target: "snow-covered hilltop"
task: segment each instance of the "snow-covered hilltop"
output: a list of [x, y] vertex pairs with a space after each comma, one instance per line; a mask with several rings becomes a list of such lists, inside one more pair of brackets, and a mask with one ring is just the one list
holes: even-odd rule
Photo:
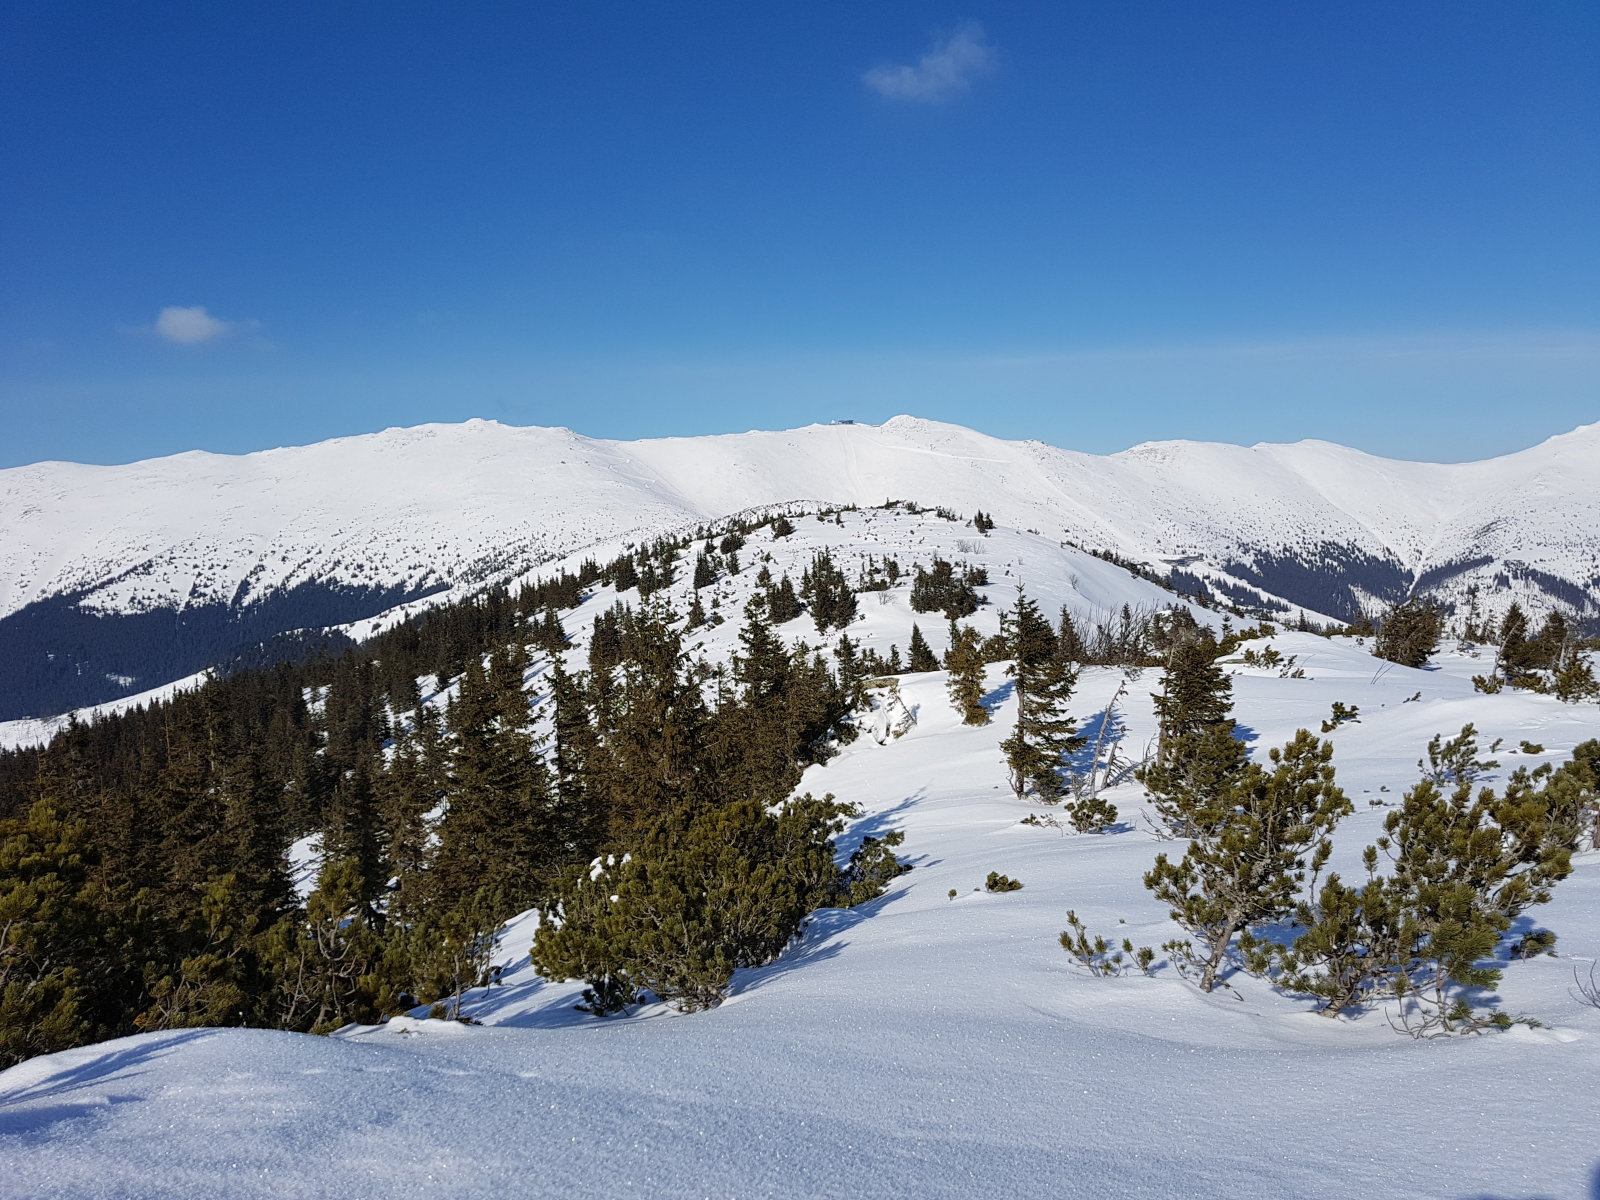
[[[890, 497], [992, 514], [999, 522], [1143, 563], [1192, 591], [1202, 587], [1238, 605], [1348, 617], [1421, 588], [1456, 602], [1476, 583], [1490, 613], [1517, 595], [1535, 612], [1557, 605], [1582, 618], [1600, 617], [1600, 424], [1583, 427], [1515, 455], [1448, 466], [1391, 461], [1323, 442], [1248, 447], [1192, 442], [1149, 443], [1109, 457], [998, 439], [961, 427], [901, 415], [881, 425], [818, 425], [790, 431], [622, 442], [587, 438], [566, 429], [508, 427], [491, 421], [422, 426], [238, 456], [194, 452], [115, 467], [47, 462], [0, 472], [0, 658], [17, 665], [0, 687], [6, 716], [41, 715], [155, 687], [285, 630], [346, 624], [429, 592], [512, 576], [539, 562], [627, 536], [650, 536], [755, 506], [796, 501], [877, 505]], [[210, 661], [172, 661], [158, 646], [179, 636], [214, 655]]]
[[[1086, 743], [1061, 768], [1074, 781], [1096, 774], [1117, 818], [1098, 834], [1074, 833], [1065, 808], [1012, 794], [1003, 744], [1019, 721], [1016, 677], [998, 660], [982, 679], [989, 724], [964, 724], [942, 668], [875, 679], [851, 721], [861, 734], [806, 770], [795, 789], [861, 806], [839, 843], [841, 859], [868, 838], [899, 832], [906, 872], [879, 898], [852, 908], [820, 908], [775, 962], [737, 970], [719, 1007], [687, 1016], [649, 998], [605, 1021], [575, 1009], [585, 983], [538, 976], [528, 955], [540, 917], [527, 910], [500, 928], [493, 985], [468, 990], [461, 1010], [480, 1025], [422, 1018], [426, 1005], [380, 1025], [347, 1025], [327, 1039], [263, 1028], [170, 1028], [42, 1055], [0, 1072], [0, 1133], [13, 1190], [25, 1196], [604, 1196], [1165, 1197], [1198, 1193], [1243, 1199], [1585, 1196], [1596, 1186], [1590, 1085], [1600, 1061], [1600, 1010], [1587, 997], [1600, 927], [1600, 853], [1585, 839], [1570, 876], [1505, 934], [1491, 959], [1504, 978], [1472, 999], [1525, 1019], [1479, 1037], [1414, 1042], [1391, 1027], [1392, 1000], [1328, 1020], [1302, 995], [1240, 970], [1203, 994], [1164, 957], [1147, 973], [1095, 978], [1058, 941], [1070, 911], [1095, 931], [1154, 948], [1183, 933], [1141, 881], [1158, 854], [1182, 854], [1130, 767], [1156, 745], [1159, 667], [1084, 666], [1067, 707]], [[1082, 634], [1180, 601], [1157, 585], [1049, 535], [900, 505], [812, 514], [748, 529], [695, 587], [709, 538], [690, 541], [649, 603], [678, 614], [686, 657], [727, 665], [740, 651], [748, 603], [773, 580], [796, 579], [824, 553], [857, 588], [855, 616], [824, 629], [811, 610], [773, 624], [784, 644], [898, 657], [919, 632], [937, 655], [950, 645], [945, 615], [913, 600], [916, 577], [943, 560], [973, 579], [977, 608], [961, 619], [987, 640], [1023, 584], [1049, 615], [1066, 609]], [[1504, 791], [1514, 769], [1558, 766], [1595, 734], [1595, 708], [1513, 688], [1485, 694], [1472, 681], [1495, 663], [1494, 648], [1445, 650], [1424, 670], [1372, 658], [1368, 640], [1283, 630], [1246, 641], [1225, 657], [1239, 736], [1259, 763], [1302, 730], [1323, 730], [1353, 810], [1339, 824], [1331, 866], [1352, 880], [1418, 774], [1429, 739], [1473, 724], [1494, 764], [1483, 783]], [[539, 733], [552, 733], [556, 660], [575, 672], [591, 661], [596, 617], [643, 598], [614, 580], [594, 583], [558, 615], [567, 645], [530, 654], [523, 679]], [[445, 721], [464, 684], [420, 674], [418, 695]], [[325, 825], [290, 850], [303, 897], [315, 876]], [[1513, 961], [1511, 946], [1536, 929], [1556, 934], [1556, 951]], [[1374, 1119], [1373, 1097], [1406, 1097]], [[991, 871], [1023, 886], [989, 892]], [[544, 565], [533, 577], [576, 566], [571, 557]]]

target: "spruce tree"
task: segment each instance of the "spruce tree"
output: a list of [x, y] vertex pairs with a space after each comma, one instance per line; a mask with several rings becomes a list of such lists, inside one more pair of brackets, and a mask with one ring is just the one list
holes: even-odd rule
[[715, 582], [717, 575], [715, 564], [711, 558], [706, 552], [702, 551], [696, 558], [693, 580], [693, 588], [699, 590]]
[[826, 550], [818, 550], [813, 558], [811, 565], [802, 577], [801, 594], [810, 606], [817, 632], [825, 632], [830, 628], [842, 629], [857, 617], [857, 602], [848, 580]]
[[1529, 674], [1537, 667], [1540, 657], [1540, 647], [1528, 638], [1528, 618], [1518, 602], [1513, 602], [1502, 621], [1499, 637], [1500, 644], [1496, 668], [1506, 683], [1514, 685], [1525, 682]]
[[766, 594], [769, 621], [775, 625], [784, 624], [799, 617], [803, 611], [803, 606], [790, 577], [785, 573], [774, 587], [769, 589]]
[[1390, 608], [1381, 619], [1373, 651], [1376, 656], [1404, 666], [1416, 668], [1424, 666], [1437, 648], [1444, 626], [1444, 616], [1438, 608], [1415, 597]]
[[940, 665], [938, 660], [929, 647], [918, 626], [913, 623], [908, 654], [908, 667], [911, 672], [924, 672], [938, 670]]
[[1535, 640], [1538, 667], [1557, 672], [1566, 665], [1576, 649], [1576, 640], [1564, 615], [1558, 610], [1552, 610], [1547, 616]]
[[1068, 609], [1064, 605], [1060, 611], [1057, 633], [1057, 656], [1065, 662], [1076, 664], [1084, 664], [1087, 660], [1087, 650]]
[[658, 603], [627, 616], [623, 640], [626, 652], [608, 696], [599, 695], [602, 680], [591, 671], [591, 695], [595, 697], [594, 717], [602, 752], [590, 779], [607, 813], [608, 837], [624, 838], [640, 830], [682, 798], [700, 795], [711, 771], [707, 742], [709, 719], [702, 691], [705, 668], [688, 660], [670, 609]]
[[966, 725], [986, 725], [990, 718], [988, 710], [983, 703], [984, 691], [984, 660], [980, 650], [980, 639], [977, 631], [970, 626], [960, 626], [952, 619], [949, 624], [949, 646], [943, 663], [949, 677], [948, 688], [951, 702]]
[[552, 661], [550, 675], [553, 739], [551, 763], [555, 801], [554, 827], [558, 840], [579, 858], [591, 854], [604, 833], [605, 815], [594, 785], [602, 754], [593, 718], [585, 699], [585, 678], [569, 674], [560, 655]]
[[1187, 637], [1175, 641], [1169, 651], [1161, 692], [1152, 696], [1158, 723], [1156, 759], [1139, 774], [1166, 834], [1177, 837], [1190, 836], [1196, 828], [1197, 814], [1213, 806], [1247, 762], [1246, 748], [1233, 736], [1231, 679], [1217, 662], [1219, 647], [1208, 629], [1198, 628]]
[[439, 846], [431, 878], [441, 903], [448, 907], [486, 887], [501, 900], [507, 916], [530, 904], [562, 854], [553, 827], [553, 802], [549, 774], [531, 729], [532, 719], [523, 682], [527, 659], [525, 648], [512, 644], [492, 653], [487, 670], [476, 661], [470, 663], [448, 717], [451, 739], [448, 808], [438, 828]]
[[739, 690], [719, 712], [715, 725], [721, 742], [716, 755], [721, 759], [730, 797], [757, 797], [767, 804], [782, 798], [791, 788], [798, 772], [795, 765], [800, 714], [796, 711], [797, 689], [802, 673], [768, 623], [760, 595], [747, 602], [739, 652], [734, 658], [733, 677]]
[[1019, 717], [1013, 734], [1002, 743], [1012, 789], [1019, 798], [1030, 791], [1045, 803], [1053, 803], [1061, 797], [1062, 783], [1059, 772], [1064, 756], [1080, 748], [1084, 739], [1076, 734], [1075, 724], [1066, 714], [1066, 706], [1077, 680], [1076, 671], [1057, 656], [1055, 633], [1034, 602], [1019, 588], [1016, 605], [1005, 621], [1005, 635], [1014, 658], [1008, 673], [1014, 678]]

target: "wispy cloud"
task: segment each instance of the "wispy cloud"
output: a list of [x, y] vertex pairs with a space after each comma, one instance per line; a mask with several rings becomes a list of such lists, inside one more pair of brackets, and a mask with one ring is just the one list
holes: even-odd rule
[[922, 103], [934, 103], [952, 98], [968, 90], [975, 78], [993, 69], [997, 53], [986, 40], [982, 26], [976, 22], [965, 22], [931, 48], [915, 65], [899, 64], [880, 64], [863, 73], [862, 80], [869, 88], [890, 99]]
[[259, 322], [225, 320], [211, 315], [204, 306], [167, 306], [162, 309], [153, 326], [153, 333], [167, 341], [184, 345], [194, 345], [218, 340], [236, 332], [252, 330], [259, 327]]

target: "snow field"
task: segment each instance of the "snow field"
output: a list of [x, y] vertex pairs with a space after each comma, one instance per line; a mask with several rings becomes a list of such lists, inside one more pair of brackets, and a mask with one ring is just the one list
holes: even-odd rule
[[755, 506], [799, 501], [876, 504], [893, 497], [993, 513], [1001, 523], [1104, 548], [1155, 566], [1185, 561], [1201, 575], [1264, 551], [1314, 562], [1332, 551], [1394, 562], [1418, 572], [1484, 558], [1448, 583], [1454, 596], [1476, 581], [1488, 595], [1507, 563], [1519, 564], [1506, 582], [1540, 611], [1549, 604], [1524, 566], [1554, 575], [1581, 593], [1590, 589], [1600, 555], [1595, 497], [1600, 494], [1600, 425], [1585, 426], [1523, 451], [1483, 462], [1446, 465], [1390, 461], [1324, 442], [1246, 447], [1183, 441], [1148, 443], [1108, 457], [994, 438], [958, 426], [901, 415], [884, 423], [623, 442], [587, 438], [563, 428], [511, 427], [488, 421], [427, 425], [237, 456], [193, 452], [118, 466], [46, 463], [0, 470], [0, 617], [42, 597], [83, 589], [89, 610], [121, 612], [261, 595], [311, 580], [376, 586], [473, 585], [526, 565], [637, 531], [655, 534]]
[[[1075, 969], [1054, 939], [1070, 906], [1096, 931], [1157, 944], [1173, 931], [1137, 879], [1163, 846], [1138, 829], [1087, 837], [1017, 823], [1040, 807], [1016, 801], [1003, 786], [997, 740], [1006, 730], [1005, 702], [989, 728], [959, 727], [937, 672], [901, 681], [917, 727], [883, 747], [864, 737], [803, 783], [868, 807], [856, 833], [903, 827], [913, 870], [865, 910], [823, 912], [777, 964], [741, 973], [722, 1008], [685, 1018], [658, 1007], [604, 1023], [570, 1009], [580, 985], [538, 982], [526, 965], [527, 921], [506, 931], [507, 982], [469, 1001], [484, 1027], [405, 1021], [322, 1040], [253, 1030], [156, 1034], [31, 1061], [0, 1077], [0, 1133], [13, 1146], [11, 1184], [30, 1196], [307, 1195], [970, 1196], [980, 1191], [1022, 1196], [1583, 1196], [1596, 1160], [1593, 1090], [1600, 1014], [1567, 998], [1569, 966], [1599, 951], [1600, 856], [1590, 853], [1536, 919], [1561, 935], [1563, 958], [1512, 964], [1503, 996], [1552, 1028], [1424, 1044], [1395, 1035], [1377, 1015], [1334, 1023], [1250, 980], [1207, 998], [1163, 969], [1153, 978], [1094, 979]], [[1533, 724], [1552, 747], [1581, 724], [1537, 697], [1480, 697], [1473, 716], [1489, 738]], [[1265, 727], [1281, 701], [1277, 679], [1237, 679], [1239, 717]], [[1366, 725], [1369, 700], [1344, 679], [1282, 681], [1361, 705]], [[1384, 762], [1340, 748], [1343, 781], [1376, 780]], [[1079, 687], [1080, 713], [1111, 694], [1115, 672], [1093, 670]], [[1341, 842], [1366, 840], [1382, 813], [1360, 808], [1341, 830]], [[1149, 735], [1148, 700], [1135, 687], [1127, 713], [1131, 739]], [[1015, 894], [973, 893], [990, 869], [1024, 881]], [[1116, 794], [1124, 821], [1137, 826], [1134, 788]], [[1423, 731], [1418, 701], [1393, 713]]]
[[[901, 828], [912, 869], [874, 903], [816, 914], [802, 939], [771, 966], [740, 972], [720, 1009], [682, 1017], [656, 1004], [605, 1022], [572, 1010], [582, 984], [539, 981], [526, 961], [533, 918], [514, 920], [502, 935], [503, 983], [467, 997], [480, 1026], [403, 1019], [322, 1039], [266, 1031], [208, 1030], [147, 1035], [37, 1059], [0, 1074], [0, 1193], [34, 1197], [757, 1196], [1395, 1198], [1578, 1200], [1600, 1185], [1594, 1080], [1600, 1076], [1600, 1012], [1573, 997], [1572, 974], [1600, 956], [1600, 854], [1588, 852], [1531, 921], [1558, 933], [1560, 956], [1509, 964], [1500, 1003], [1545, 1025], [1450, 1041], [1416, 1042], [1392, 1032], [1380, 1012], [1335, 1022], [1247, 977], [1206, 997], [1163, 966], [1151, 977], [1091, 978], [1056, 943], [1070, 908], [1097, 934], [1157, 946], [1178, 932], [1139, 881], [1158, 853], [1183, 849], [1146, 831], [1136, 784], [1117, 787], [1118, 831], [1096, 837], [1020, 821], [1052, 810], [1011, 796], [998, 747], [1015, 714], [1001, 665], [990, 670], [991, 726], [960, 726], [939, 671], [899, 678], [914, 727], [881, 745], [865, 734], [800, 784], [863, 806], [840, 852], [867, 834]], [[1476, 694], [1469, 679], [1484, 663], [1453, 653], [1421, 672], [1381, 663], [1347, 640], [1286, 633], [1267, 640], [1306, 675], [1234, 665], [1236, 714], [1256, 756], [1327, 717], [1334, 700], [1359, 706], [1361, 720], [1331, 733], [1340, 782], [1356, 807], [1338, 830], [1335, 866], [1349, 873], [1416, 772], [1429, 737], [1475, 722], [1483, 749], [1504, 738], [1492, 786], [1517, 765], [1562, 761], [1577, 742], [1600, 735], [1600, 710], [1525, 693]], [[750, 538], [741, 575], [719, 585], [726, 623], [693, 638], [714, 662], [731, 652], [761, 550], [796, 579], [818, 543], [861, 554], [880, 533], [907, 569], [919, 553], [984, 563], [992, 602], [972, 622], [990, 633], [1019, 574], [1046, 610], [1112, 611], [1143, 596], [1119, 569], [1041, 538], [998, 530], [977, 556], [953, 551], [972, 530], [929, 518], [858, 513], [839, 526], [806, 518], [791, 539]], [[867, 593], [849, 636], [884, 652], [917, 620], [936, 652], [944, 647], [944, 619], [909, 612], [904, 581], [884, 605]], [[1154, 669], [1131, 682], [1122, 705], [1125, 751], [1137, 757], [1153, 737]], [[1081, 677], [1071, 711], [1087, 725], [1118, 690], [1121, 671], [1091, 667]], [[612, 597], [602, 592], [568, 618], [579, 641]], [[991, 870], [1023, 881], [1017, 893], [976, 893]], [[822, 641], [804, 616], [783, 635]], [[1523, 739], [1544, 745], [1540, 756], [1512, 752]]]

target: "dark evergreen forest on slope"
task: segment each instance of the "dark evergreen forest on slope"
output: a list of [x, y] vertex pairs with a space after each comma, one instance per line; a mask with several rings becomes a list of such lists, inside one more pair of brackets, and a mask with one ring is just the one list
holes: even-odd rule
[[135, 694], [212, 667], [228, 670], [302, 656], [319, 646], [332, 652], [348, 643], [327, 627], [349, 623], [439, 590], [439, 586], [423, 589], [360, 587], [336, 582], [306, 581], [278, 592], [252, 597], [249, 604], [200, 603], [135, 612], [101, 612], [81, 608], [82, 593], [62, 594], [34, 602], [0, 619], [0, 663], [4, 663], [4, 685], [0, 692], [0, 721], [33, 716], [49, 716]]

